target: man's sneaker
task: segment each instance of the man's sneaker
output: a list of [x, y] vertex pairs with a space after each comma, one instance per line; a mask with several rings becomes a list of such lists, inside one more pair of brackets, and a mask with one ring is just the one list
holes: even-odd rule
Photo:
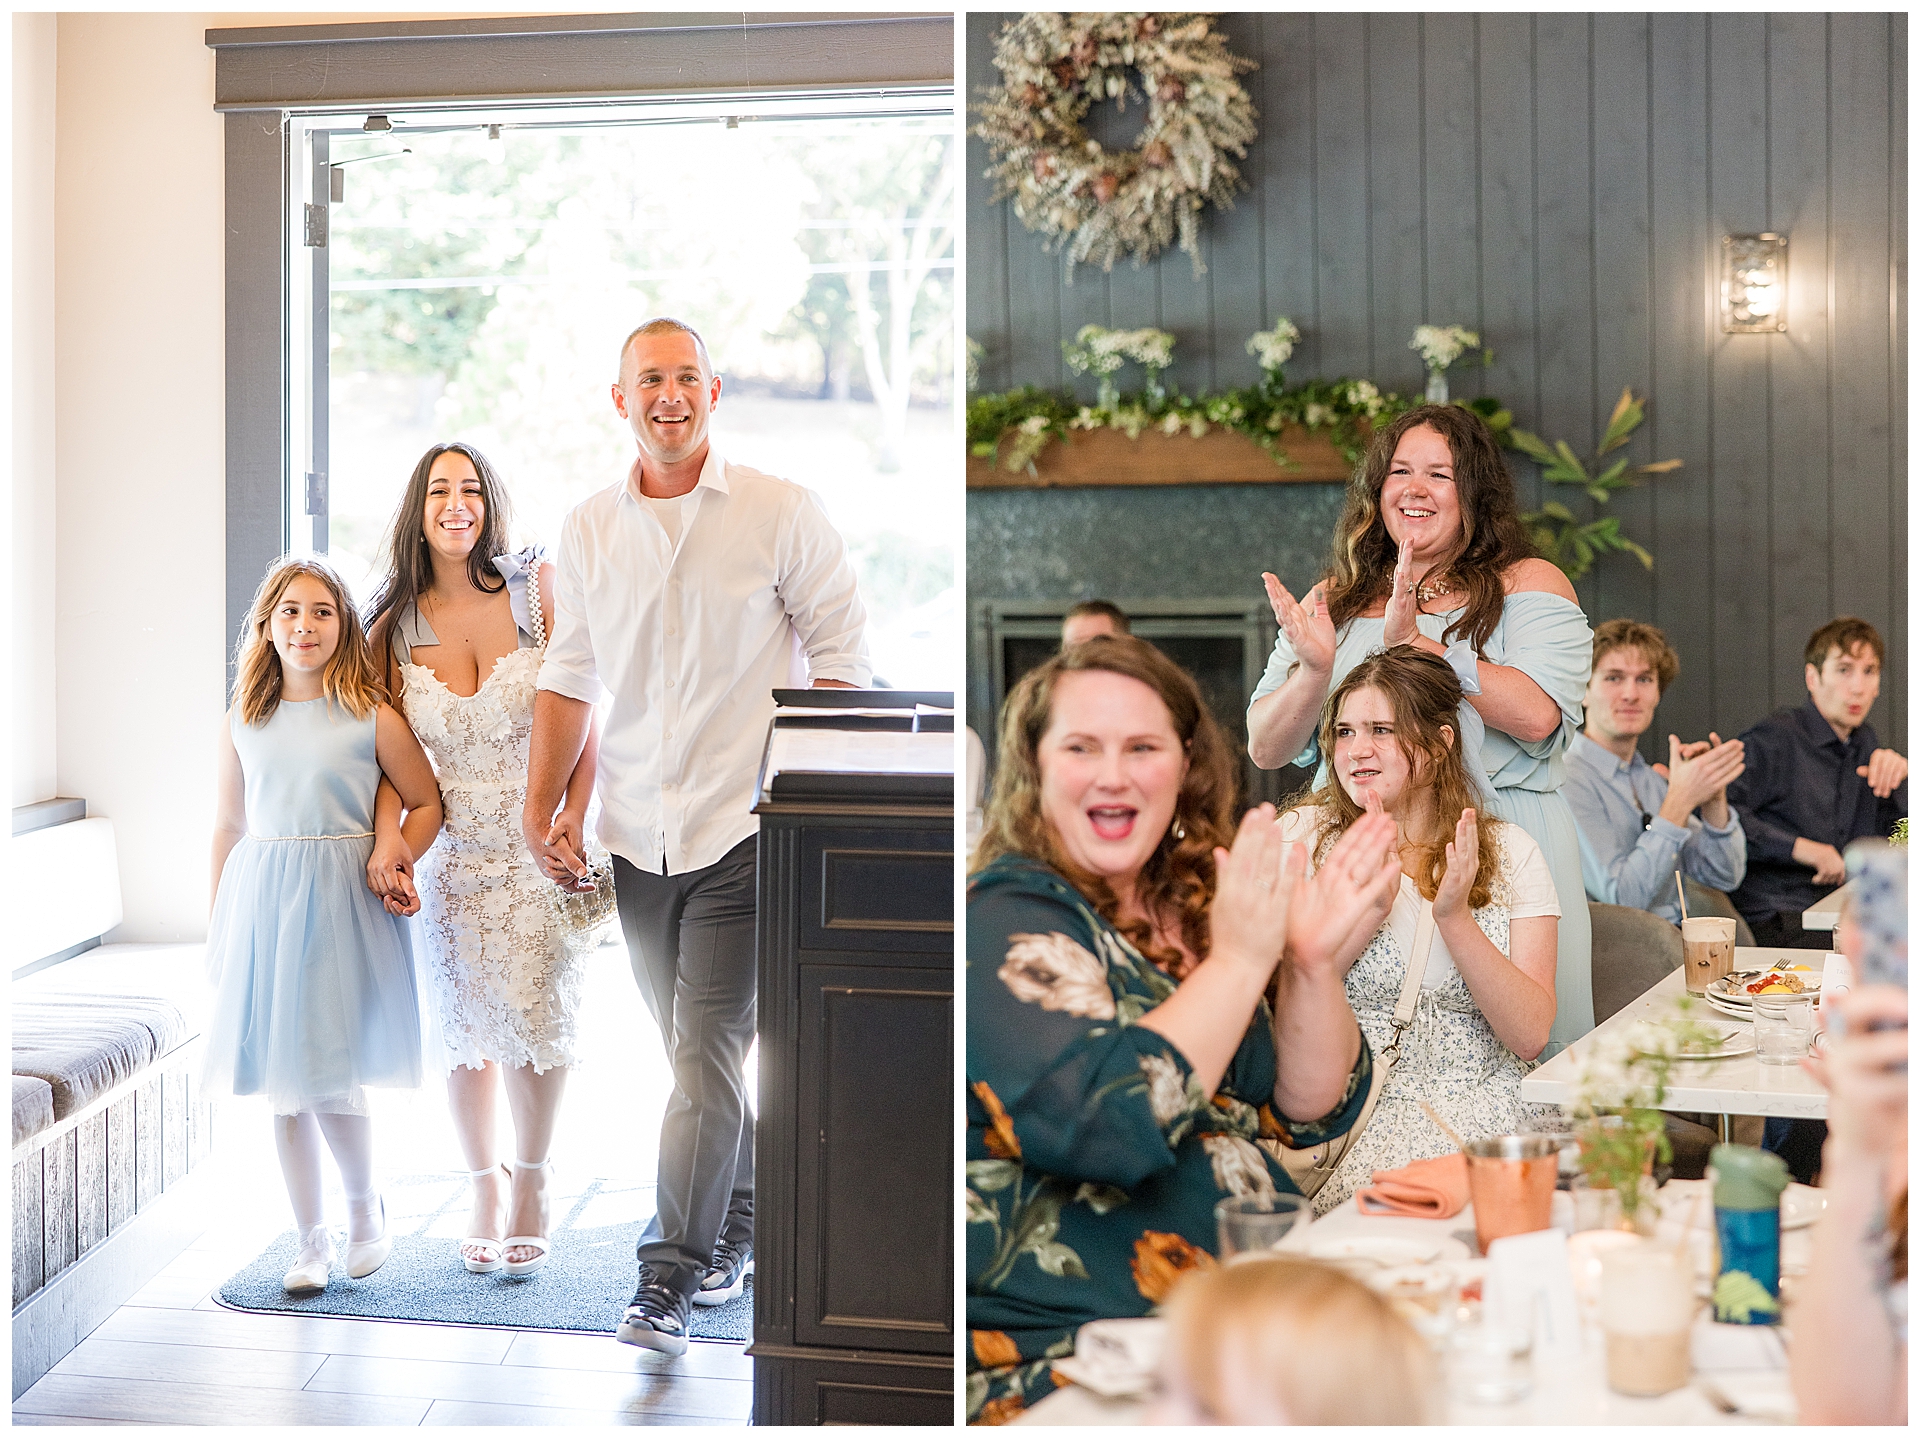
[[719, 1306], [740, 1295], [743, 1290], [746, 1276], [753, 1271], [754, 1261], [751, 1246], [738, 1246], [723, 1237], [716, 1244], [712, 1262], [699, 1287], [691, 1296], [691, 1301], [702, 1306]]
[[658, 1281], [652, 1269], [642, 1263], [639, 1285], [615, 1333], [617, 1341], [677, 1356], [685, 1353], [688, 1347], [688, 1301], [686, 1297]]

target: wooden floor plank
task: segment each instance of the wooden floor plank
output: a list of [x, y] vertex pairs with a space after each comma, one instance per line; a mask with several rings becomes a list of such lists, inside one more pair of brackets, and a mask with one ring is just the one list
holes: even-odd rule
[[507, 1331], [470, 1326], [411, 1324], [279, 1314], [254, 1314], [221, 1309], [212, 1312], [122, 1308], [96, 1329], [92, 1337], [138, 1342], [165, 1343], [326, 1354], [350, 1354], [488, 1363], [503, 1362], [518, 1335]]
[[328, 1358], [307, 1385], [308, 1390], [432, 1399], [457, 1399], [478, 1402], [664, 1413], [744, 1421], [751, 1405], [751, 1386], [728, 1380], [629, 1373], [604, 1373], [336, 1355]]
[[630, 1426], [649, 1425], [738, 1427], [747, 1423], [747, 1418], [711, 1418], [653, 1413], [613, 1412], [440, 1400], [433, 1403], [423, 1421], [424, 1426]]
[[256, 1390], [243, 1387], [180, 1383], [165, 1385], [164, 1395], [154, 1382], [108, 1378], [65, 1377], [49, 1373], [13, 1403], [20, 1420], [29, 1415], [59, 1415], [115, 1421], [153, 1421], [165, 1405], [163, 1422], [185, 1425], [375, 1425], [418, 1426], [430, 1404], [424, 1399], [309, 1390]]
[[143, 1380], [161, 1384], [183, 1383], [216, 1385], [233, 1384], [262, 1389], [301, 1389], [327, 1358], [324, 1354], [221, 1347], [195, 1347], [88, 1337], [49, 1371], [54, 1375]]
[[147, 1308], [190, 1309], [208, 1300], [214, 1284], [194, 1278], [170, 1278], [163, 1275], [154, 1278], [127, 1300], [128, 1305]]
[[754, 1362], [745, 1355], [745, 1344], [692, 1340], [686, 1354], [673, 1357], [619, 1342], [608, 1336], [554, 1333], [517, 1333], [503, 1361], [506, 1365], [611, 1372], [631, 1372], [684, 1375], [752, 1382]]
[[111, 1419], [25, 1413], [15, 1411], [11, 1419], [12, 1426], [159, 1426], [132, 1419]]

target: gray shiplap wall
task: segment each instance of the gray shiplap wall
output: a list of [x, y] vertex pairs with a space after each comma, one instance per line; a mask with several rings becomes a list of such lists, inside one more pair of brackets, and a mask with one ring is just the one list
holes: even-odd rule
[[[1632, 455], [1686, 463], [1612, 505], [1657, 560], [1651, 574], [1623, 555], [1604, 562], [1579, 588], [1590, 617], [1641, 617], [1665, 628], [1683, 657], [1683, 674], [1661, 707], [1661, 731], [1734, 733], [1804, 694], [1801, 653], [1808, 633], [1836, 612], [1867, 616], [1888, 638], [1889, 668], [1873, 719], [1884, 743], [1906, 746], [1906, 16], [1898, 14], [1236, 14], [1220, 18], [1233, 50], [1261, 63], [1247, 78], [1262, 130], [1243, 167], [1252, 189], [1204, 223], [1204, 277], [1177, 250], [1142, 268], [1065, 270], [1003, 205], [988, 205], [984, 145], [969, 140], [967, 333], [987, 347], [981, 387], [1069, 384], [1058, 344], [1084, 324], [1163, 326], [1179, 337], [1171, 380], [1191, 390], [1254, 381], [1245, 336], [1286, 313], [1306, 330], [1289, 377], [1361, 375], [1407, 393], [1422, 381], [1407, 339], [1418, 323], [1468, 323], [1495, 349], [1493, 365], [1454, 371], [1455, 395], [1498, 394], [1524, 427], [1589, 451], [1623, 385], [1654, 397]], [[976, 491], [969, 496], [969, 597], [1258, 593], [1251, 543], [1291, 582], [1310, 583], [1337, 509], [1336, 486], [1283, 485], [1267, 490]], [[1720, 235], [1769, 230], [1790, 235], [1789, 331], [1775, 336], [1722, 335], [1716, 311]], [[1003, 17], [970, 15], [966, 42], [969, 90], [992, 82], [991, 40]], [[1523, 503], [1540, 499], [1534, 466], [1515, 457]]]

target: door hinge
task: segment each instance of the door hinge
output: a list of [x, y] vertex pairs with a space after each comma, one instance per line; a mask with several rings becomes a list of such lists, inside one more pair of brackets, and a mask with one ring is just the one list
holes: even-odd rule
[[328, 206], [308, 203], [304, 205], [305, 217], [305, 232], [304, 243], [306, 247], [323, 248], [328, 244]]
[[309, 516], [319, 516], [327, 513], [328, 497], [327, 475], [323, 472], [308, 472], [305, 476], [305, 513]]

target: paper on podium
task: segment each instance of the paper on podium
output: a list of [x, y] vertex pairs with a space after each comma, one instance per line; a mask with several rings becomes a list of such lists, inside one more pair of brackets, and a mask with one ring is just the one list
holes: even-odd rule
[[952, 774], [954, 739], [950, 732], [927, 732], [775, 728], [772, 733], [766, 769], [767, 782], [782, 773]]

